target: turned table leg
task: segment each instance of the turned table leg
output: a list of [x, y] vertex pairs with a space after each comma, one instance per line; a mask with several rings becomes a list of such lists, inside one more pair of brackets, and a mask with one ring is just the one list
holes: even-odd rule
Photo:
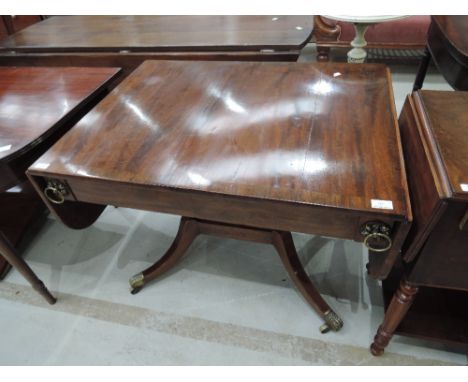
[[0, 233], [0, 252], [7, 261], [20, 272], [27, 281], [31, 284], [34, 289], [46, 299], [46, 301], [53, 305], [56, 302], [56, 298], [51, 294], [40, 279], [36, 275], [22, 258], [17, 254], [15, 249], [1, 231]]
[[398, 289], [395, 293], [385, 315], [383, 323], [379, 328], [370, 349], [371, 353], [375, 356], [382, 355], [386, 346], [387, 346], [392, 337], [394, 332], [404, 317], [414, 301], [416, 293], [418, 292], [418, 287], [413, 286], [405, 280], [402, 280]]

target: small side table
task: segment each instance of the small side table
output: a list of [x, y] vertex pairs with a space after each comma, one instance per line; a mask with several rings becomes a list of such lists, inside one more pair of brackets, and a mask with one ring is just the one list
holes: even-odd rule
[[378, 23], [392, 21], [408, 17], [409, 16], [395, 15], [367, 16], [356, 16], [338, 15], [334, 16], [330, 15], [326, 15], [326, 17], [335, 20], [353, 23], [356, 34], [355, 38], [351, 42], [351, 46], [353, 47], [347, 54], [349, 63], [363, 63], [367, 57], [367, 53], [364, 48], [367, 44], [365, 37], [366, 30], [371, 25]]
[[[401, 113], [399, 122], [409, 184], [414, 221], [403, 248], [404, 273], [394, 285], [385, 283], [391, 279], [384, 280], [383, 286], [387, 308], [383, 323], [379, 328], [371, 347], [372, 355], [382, 355], [394, 332], [438, 341], [468, 345], [468, 339], [468, 187], [468, 143], [466, 139], [468, 132], [468, 93], [459, 91], [417, 91], [408, 97]], [[391, 298], [390, 291], [394, 293]]]

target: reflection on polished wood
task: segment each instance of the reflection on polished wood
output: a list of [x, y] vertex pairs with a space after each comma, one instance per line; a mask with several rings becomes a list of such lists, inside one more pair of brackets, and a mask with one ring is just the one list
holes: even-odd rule
[[45, 209], [30, 188], [25, 173], [26, 169], [56, 141], [93, 106], [103, 97], [111, 80], [115, 78], [120, 69], [113, 68], [0, 68], [0, 206], [2, 213], [0, 220], [0, 252], [2, 256], [0, 263], [0, 275], [9, 267], [3, 258], [12, 265], [45, 296], [49, 302], [54, 302], [49, 293], [45, 291], [40, 282], [16, 251], [15, 246], [19, 244], [24, 234]]
[[428, 33], [427, 40], [427, 45], [425, 55], [420, 65], [414, 85], [412, 90], [418, 90], [422, 88], [423, 83], [430, 60], [433, 59], [436, 66], [439, 71], [453, 88], [459, 90], [468, 90], [468, 16], [458, 15], [432, 16], [431, 23]]
[[160, 51], [211, 50], [257, 50], [266, 48], [284, 50], [300, 47], [306, 43], [312, 31], [312, 18], [307, 16], [112, 16], [65, 16], [61, 17], [53, 17], [26, 29], [5, 40], [2, 45], [6, 48], [21, 51], [37, 51], [70, 50], [87, 51], [125, 49], [136, 51], [148, 49]]
[[57, 66], [115, 66], [122, 67], [127, 75], [145, 60], [154, 59], [161, 60], [219, 60], [248, 61], [296, 61], [302, 49], [311, 38], [313, 26], [312, 16], [55, 16], [20, 32], [3, 41], [0, 47], [0, 65]]
[[[381, 214], [406, 216], [408, 211], [400, 154], [397, 145], [387, 145], [397, 139], [392, 100], [389, 96], [387, 71], [384, 66], [374, 65], [352, 68], [346, 65], [293, 65], [285, 64], [181, 62], [148, 62], [139, 68], [50, 151], [32, 169], [39, 169], [42, 165], [47, 172], [80, 177], [80, 173], [90, 178], [144, 185], [150, 185], [236, 196], [334, 207], [352, 210], [373, 211], [371, 199], [391, 200], [394, 208], [377, 210]], [[355, 107], [359, 101], [363, 107]]]
[[114, 76], [120, 70], [113, 68], [64, 68], [58, 69], [30, 68], [0, 68], [0, 143], [2, 147], [0, 151], [0, 158], [1, 162], [8, 161], [35, 146], [54, 132], [54, 125], [59, 125], [61, 119], [67, 116], [97, 90], [105, 82]]
[[[384, 278], [393, 265], [410, 224], [411, 214], [388, 69], [382, 65], [313, 64], [147, 61], [122, 82], [117, 88], [28, 170], [28, 174], [48, 206], [65, 224], [69, 224], [69, 211], [77, 202], [89, 207], [87, 219], [90, 225], [101, 211], [91, 212], [95, 205], [114, 205], [168, 213], [224, 224], [277, 231], [295, 231], [364, 241], [361, 228], [366, 222], [377, 221], [389, 226], [394, 245], [385, 253], [374, 253], [369, 270], [374, 277]], [[48, 201], [42, 191], [52, 180], [63, 185], [65, 202], [57, 205]], [[301, 291], [306, 295], [306, 286]]]
[[[423, 91], [414, 97], [420, 97], [420, 104], [422, 104], [427, 112], [428, 124], [426, 128], [430, 130], [434, 140], [437, 144], [443, 167], [439, 166], [441, 172], [445, 173], [446, 181], [450, 191], [444, 195], [447, 198], [454, 198], [462, 200], [468, 200], [468, 195], [467, 190], [462, 190], [462, 184], [467, 182], [468, 168], [468, 112], [468, 93], [462, 92]], [[445, 176], [441, 174], [439, 177]]]

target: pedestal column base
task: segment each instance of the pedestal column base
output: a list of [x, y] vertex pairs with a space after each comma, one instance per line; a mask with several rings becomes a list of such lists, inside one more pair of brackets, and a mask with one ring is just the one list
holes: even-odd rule
[[330, 330], [337, 331], [343, 326], [343, 322], [324, 300], [311, 281], [304, 269], [296, 252], [291, 233], [288, 232], [233, 225], [185, 217], [182, 217], [177, 235], [169, 249], [160, 260], [148, 268], [134, 276], [130, 280], [132, 294], [138, 293], [147, 283], [171, 269], [182, 257], [196, 237], [201, 234], [205, 234], [274, 245], [290, 277], [305, 299], [318, 314], [324, 319], [325, 323], [320, 327], [320, 331], [324, 333]]

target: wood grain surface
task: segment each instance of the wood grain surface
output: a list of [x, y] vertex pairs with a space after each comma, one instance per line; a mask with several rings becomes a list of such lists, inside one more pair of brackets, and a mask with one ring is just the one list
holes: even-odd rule
[[[31, 173], [42, 172], [110, 181], [255, 198], [319, 205], [402, 216], [408, 216], [406, 183], [399, 145], [393, 101], [389, 96], [389, 82], [384, 65], [346, 65], [246, 63], [176, 62], [147, 62], [141, 66], [66, 135], [30, 169]], [[372, 199], [392, 201], [392, 209], [375, 209], [371, 203]]]
[[3, 41], [2, 45], [7, 49], [18, 51], [92, 51], [111, 51], [120, 50], [141, 51], [148, 50], [155, 51], [226, 50], [247, 51], [264, 49], [287, 50], [300, 48], [311, 38], [313, 24], [312, 16], [68, 16], [56, 16], [21, 31]]
[[20, 154], [25, 150], [43, 141], [47, 135], [52, 133], [60, 120], [78, 106], [117, 73], [120, 69], [114, 68], [12, 68], [0, 67], [0, 161], [8, 161]]
[[468, 200], [468, 112], [468, 94], [464, 92], [421, 91], [420, 94], [424, 107], [424, 111], [429, 121], [429, 128], [437, 144], [437, 151], [443, 164], [443, 169], [450, 184], [451, 189], [455, 197]]

